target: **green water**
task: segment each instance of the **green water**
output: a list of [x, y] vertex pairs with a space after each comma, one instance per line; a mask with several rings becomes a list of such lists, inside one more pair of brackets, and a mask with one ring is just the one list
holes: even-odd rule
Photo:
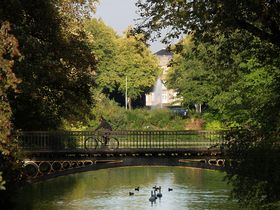
[[[128, 167], [126, 168], [117, 168], [95, 171], [81, 173], [57, 178], [25, 187], [20, 193], [17, 199], [17, 209], [40, 210], [51, 210], [55, 209], [64, 210], [85, 210], [92, 209], [96, 210], [100, 209], [133, 210], [153, 209], [176, 210], [190, 209], [191, 210], [202, 209], [229, 210], [238, 209], [236, 204], [228, 199], [230, 190], [228, 185], [222, 181], [224, 176], [223, 172], [217, 171], [190, 168], [168, 167]], [[150, 193], [154, 185], [161, 185], [163, 197], [154, 203], [149, 202]], [[128, 196], [130, 191], [136, 193], [132, 196]], [[134, 188], [140, 186], [139, 192], [135, 191]], [[168, 188], [173, 188], [173, 191], [168, 191]]]

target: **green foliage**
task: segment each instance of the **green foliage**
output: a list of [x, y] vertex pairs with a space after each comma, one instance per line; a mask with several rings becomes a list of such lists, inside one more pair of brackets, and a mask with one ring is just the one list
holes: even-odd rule
[[[5, 191], [0, 191], [1, 203], [9, 204], [9, 199], [15, 192], [23, 178], [21, 169], [22, 165], [20, 158], [17, 139], [13, 139], [12, 132], [13, 128], [34, 129], [44, 129], [57, 128], [61, 123], [62, 119], [73, 119], [90, 107], [90, 87], [94, 84], [92, 67], [95, 63], [94, 57], [87, 45], [87, 38], [84, 32], [77, 28], [82, 10], [75, 10], [82, 7], [86, 10], [85, 3], [88, 7], [92, 1], [70, 1], [66, 0], [54, 1], [33, 1], [29, 0], [25, 1], [17, 0], [13, 1], [3, 0], [0, 4], [0, 114], [0, 170], [5, 183]], [[4, 183], [1, 179], [1, 189]], [[12, 127], [11, 118], [15, 126]], [[22, 56], [18, 59], [20, 52]]]
[[135, 109], [137, 110], [132, 110], [128, 111], [127, 115], [128, 119], [127, 129], [146, 130], [184, 130], [185, 128], [185, 120], [178, 116], [168, 110], [162, 109], [151, 110], [143, 109]]
[[204, 114], [203, 112], [202, 118], [205, 120], [205, 124], [204, 129], [207, 130], [225, 130], [229, 128], [227, 123], [227, 125], [226, 126], [224, 122], [220, 120], [222, 118], [215, 112], [211, 112], [211, 110], [207, 110]]
[[174, 56], [172, 60], [171, 67], [168, 73], [167, 83], [170, 88], [175, 89], [178, 93], [183, 99], [183, 103], [187, 106], [192, 106], [195, 104], [201, 104], [209, 102], [213, 96], [217, 91], [218, 88], [214, 82], [213, 77], [214, 77], [213, 72], [209, 67], [209, 63], [208, 61], [211, 48], [206, 45], [202, 43], [196, 46], [193, 41], [191, 34], [184, 39], [176, 45], [181, 47], [180, 51], [176, 53], [176, 46], [173, 46]]
[[[98, 119], [102, 116], [111, 124], [114, 130], [176, 130], [184, 130], [186, 121], [168, 110], [163, 109], [157, 110], [137, 109], [131, 110], [127, 110], [121, 107], [115, 102], [109, 99], [103, 94], [95, 93], [96, 101], [96, 105], [92, 111], [92, 115], [95, 116], [88, 124], [89, 128], [87, 129], [93, 129], [97, 127], [99, 123]], [[106, 109], [103, 108], [106, 107]]]
[[205, 126], [206, 131], [207, 130], [211, 130], [209, 131], [214, 130], [224, 130], [224, 126], [223, 125], [221, 122], [222, 121], [214, 120], [212, 121], [208, 121]]
[[18, 59], [20, 55], [18, 48], [18, 43], [16, 39], [10, 32], [10, 25], [8, 21], [2, 22], [0, 20], [0, 101], [1, 99], [0, 108], [0, 190], [0, 204], [2, 205], [4, 201], [8, 202], [7, 200], [14, 192], [17, 186], [17, 184], [22, 178], [21, 168], [22, 164], [19, 160], [17, 145], [15, 141], [12, 137], [11, 129], [12, 129], [11, 119], [12, 111], [7, 96], [9, 91], [12, 92], [17, 92], [17, 86], [20, 81], [13, 72], [13, 68], [14, 60]]
[[94, 54], [96, 54], [98, 60], [97, 69], [97, 77], [96, 81], [98, 86], [104, 93], [108, 93], [112, 95], [112, 93], [121, 93], [124, 97], [126, 86], [126, 78], [127, 76], [128, 97], [132, 100], [136, 99], [152, 87], [160, 71], [155, 56], [151, 53], [146, 44], [142, 42], [141, 34], [132, 34], [128, 31], [124, 37], [118, 37], [114, 31], [100, 20], [92, 20], [86, 22], [86, 29], [92, 37], [93, 41], [91, 48]]
[[[233, 121], [237, 122], [239, 124], [248, 124], [256, 126], [262, 126], [259, 124], [263, 122], [263, 110], [264, 106], [269, 103], [274, 96], [274, 92], [272, 91], [275, 79], [273, 74], [270, 71], [271, 66], [264, 66], [259, 64], [255, 61], [249, 60], [247, 64], [242, 64], [244, 69], [246, 65], [246, 71], [250, 73], [245, 75], [237, 82], [230, 87], [228, 91], [216, 96], [213, 100], [210, 105], [217, 108], [223, 115], [228, 122]], [[255, 62], [253, 66], [251, 66], [251, 62]]]
[[114, 130], [119, 129], [123, 129], [126, 124], [127, 124], [125, 116], [125, 109], [121, 108], [115, 101], [111, 100], [110, 100], [102, 93], [98, 91], [94, 91], [93, 96], [95, 101], [95, 105], [92, 109], [92, 111], [93, 119], [89, 120], [89, 127], [90, 129], [94, 129], [98, 126], [99, 122], [99, 118], [102, 116], [111, 124]]
[[227, 136], [230, 141], [227, 143], [228, 148], [226, 155], [226, 165], [227, 179], [233, 186], [232, 196], [239, 201], [242, 206], [244, 206], [259, 209], [278, 209], [280, 197], [279, 196], [280, 176], [279, 172], [280, 165], [279, 160], [280, 156], [279, 137], [278, 133], [264, 131], [257, 129], [249, 129], [247, 130], [234, 130]]
[[1, 130], [0, 137], [1, 141], [6, 142], [8, 139], [9, 134], [10, 136], [11, 124], [10, 120], [11, 118], [11, 110], [7, 95], [8, 95], [8, 91], [17, 91], [17, 86], [20, 81], [13, 72], [12, 68], [14, 63], [14, 59], [17, 59], [20, 54], [18, 50], [18, 43], [15, 37], [10, 34], [10, 24], [7, 22], [0, 22], [0, 61], [0, 97], [1, 101], [0, 106], [0, 132]]
[[269, 105], [277, 116], [273, 103], [270, 104], [271, 99], [276, 99], [279, 95], [275, 88], [278, 87], [279, 69], [279, 57], [276, 52], [278, 48], [274, 47], [268, 43], [262, 42], [258, 39], [243, 31], [237, 31], [228, 36], [220, 35], [210, 43], [200, 43], [194, 44], [190, 35], [173, 47], [175, 53], [170, 73], [168, 77], [168, 82], [169, 86], [177, 90], [182, 97], [185, 104], [190, 105], [197, 103], [202, 103], [207, 104], [210, 109], [216, 111], [219, 116], [219, 120], [226, 121], [229, 127], [234, 124], [239, 125], [264, 126], [264, 121], [271, 120], [272, 117], [267, 108]]
[[13, 120], [15, 127], [27, 130], [33, 129], [38, 130], [54, 129], [60, 126], [63, 119], [75, 120], [83, 118], [81, 113], [86, 112], [91, 108], [91, 102], [90, 87], [94, 86], [94, 70], [95, 60], [88, 45], [89, 39], [83, 31], [81, 27], [81, 19], [82, 13], [76, 14], [77, 8], [82, 8], [86, 4], [93, 1], [68, 1], [64, 0], [56, 1], [22, 1], [18, 0], [14, 1], [9, 1], [5, 0], [1, 1], [0, 20], [10, 20], [14, 36], [18, 39], [21, 52], [23, 56], [21, 62], [15, 62], [14, 69], [16, 76], [22, 80], [18, 87], [21, 92], [20, 94], [10, 94], [9, 98], [13, 113]]
[[212, 1], [198, 1], [172, 0], [138, 0], [137, 6], [139, 7], [140, 14], [143, 18], [139, 25], [142, 31], [146, 31], [147, 33], [158, 32], [164, 28], [170, 28], [167, 38], [177, 37], [183, 33], [186, 34], [192, 31], [196, 33], [198, 38], [202, 38], [209, 41], [216, 37], [216, 33], [225, 33], [229, 34], [236, 29], [247, 31], [253, 35], [276, 45], [276, 46], [280, 46], [280, 40], [279, 36], [280, 28], [280, 19], [279, 15], [280, 3], [279, 1], [260, 0], [240, 1], [230, 1], [226, 0]]
[[118, 81], [118, 76], [115, 72], [117, 67], [116, 61], [116, 57], [118, 53], [118, 46], [117, 41], [118, 37], [112, 28], [106, 26], [102, 20], [92, 19], [85, 22], [85, 29], [91, 38], [92, 40], [90, 47], [96, 58], [98, 62], [96, 72], [97, 76], [96, 81], [97, 84], [100, 89], [108, 89], [109, 92], [112, 92], [116, 87], [116, 82], [112, 82], [112, 80]]
[[[148, 0], [149, 4], [141, 3], [139, 5], [147, 21], [143, 26], [147, 29], [155, 30], [168, 26], [173, 27], [173, 35], [182, 31], [188, 32], [189, 36], [184, 39], [173, 48], [175, 54], [169, 79], [169, 85], [179, 91], [187, 105], [194, 103], [204, 103], [211, 112], [217, 114], [217, 118], [207, 119], [206, 128], [220, 127], [222, 121], [228, 128], [236, 126], [245, 129], [252, 128], [248, 131], [241, 130], [229, 136], [229, 141], [227, 151], [227, 161], [231, 163], [227, 167], [228, 180], [233, 186], [233, 197], [237, 199], [241, 205], [262, 209], [277, 209], [279, 205], [279, 165], [278, 161], [279, 157], [280, 93], [280, 84], [279, 80], [280, 68], [279, 45], [280, 47], [279, 29], [280, 21], [278, 12], [280, 5], [279, 1], [249, 1], [245, 2], [237, 1], [168, 1]], [[193, 31], [194, 41], [191, 40], [190, 31]]]

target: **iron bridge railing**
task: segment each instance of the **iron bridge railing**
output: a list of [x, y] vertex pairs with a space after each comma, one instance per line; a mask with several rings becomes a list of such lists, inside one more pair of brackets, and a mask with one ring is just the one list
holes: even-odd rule
[[17, 134], [21, 149], [28, 151], [37, 151], [46, 150], [55, 151], [57, 150], [64, 151], [110, 149], [160, 149], [181, 149], [185, 148], [196, 149], [209, 148], [223, 143], [225, 138], [226, 131], [150, 131], [131, 130], [127, 131], [96, 132], [90, 131], [22, 131]]

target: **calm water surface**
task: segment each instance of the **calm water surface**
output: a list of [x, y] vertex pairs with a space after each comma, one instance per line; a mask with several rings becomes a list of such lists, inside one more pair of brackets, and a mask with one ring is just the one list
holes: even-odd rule
[[[92, 209], [96, 210], [103, 209], [109, 210], [113, 209], [120, 210], [142, 210], [148, 209], [181, 210], [188, 209], [192, 210], [201, 209], [205, 210], [209, 209], [222, 210], [234, 210], [238, 209], [237, 205], [228, 199], [230, 190], [229, 186], [223, 181], [224, 173], [217, 171], [189, 168], [169, 167], [129, 167], [125, 168], [119, 168], [107, 169], [76, 174], [57, 178], [25, 187], [20, 193], [17, 202], [18, 204], [17, 209], [40, 210], [87, 210]], [[159, 199], [153, 204], [149, 203], [150, 192], [155, 185], [162, 186], [162, 191], [163, 197]], [[134, 196], [128, 196], [130, 191], [135, 193]], [[140, 186], [139, 192], [135, 191], [134, 188]], [[168, 188], [173, 188], [173, 191], [168, 192]]]

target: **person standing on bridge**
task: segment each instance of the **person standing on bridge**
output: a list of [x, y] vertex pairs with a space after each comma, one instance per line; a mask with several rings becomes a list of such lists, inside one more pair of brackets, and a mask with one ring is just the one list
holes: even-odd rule
[[107, 122], [103, 116], [101, 116], [99, 122], [99, 126], [94, 130], [97, 131], [101, 131], [102, 135], [103, 141], [104, 146], [106, 146], [110, 138], [111, 137], [109, 137], [112, 130], [113, 130], [111, 125]]

